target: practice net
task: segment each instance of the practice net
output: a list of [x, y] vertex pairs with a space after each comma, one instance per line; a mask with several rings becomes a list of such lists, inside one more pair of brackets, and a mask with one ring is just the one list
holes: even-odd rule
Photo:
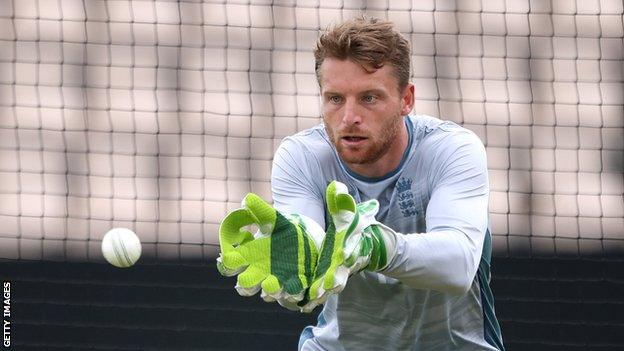
[[624, 166], [623, 11], [622, 0], [544, 1], [245, 1], [179, 1], [22, 0], [0, 2], [0, 258], [32, 260], [101, 261], [100, 240], [108, 229], [119, 226], [134, 229], [144, 243], [144, 258], [159, 260], [206, 260], [216, 252], [218, 222], [249, 191], [271, 199], [269, 180], [273, 152], [283, 137], [319, 123], [319, 101], [312, 51], [316, 36], [328, 25], [362, 13], [391, 20], [412, 41], [412, 81], [416, 87], [416, 111], [457, 122], [474, 131], [487, 147], [491, 186], [490, 210], [495, 255], [541, 257], [600, 257], [624, 254], [623, 170]]

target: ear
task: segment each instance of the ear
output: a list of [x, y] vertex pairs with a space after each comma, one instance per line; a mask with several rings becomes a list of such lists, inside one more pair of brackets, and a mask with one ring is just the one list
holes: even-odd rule
[[401, 115], [404, 116], [409, 114], [412, 110], [414, 106], [414, 99], [415, 99], [414, 95], [415, 89], [414, 84], [410, 82], [405, 88], [402, 93], [401, 100]]

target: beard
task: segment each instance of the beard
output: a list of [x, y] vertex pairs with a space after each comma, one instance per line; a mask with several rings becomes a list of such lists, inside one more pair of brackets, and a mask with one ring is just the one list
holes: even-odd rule
[[[371, 164], [377, 161], [388, 152], [395, 141], [399, 132], [402, 119], [398, 113], [390, 118], [387, 118], [382, 125], [378, 133], [372, 133], [360, 129], [355, 125], [339, 130], [335, 130], [330, 127], [328, 123], [325, 123], [325, 129], [331, 141], [335, 147], [342, 161], [349, 164]], [[351, 147], [342, 143], [342, 137], [351, 135], [355, 135], [367, 138], [365, 144], [360, 147]]]

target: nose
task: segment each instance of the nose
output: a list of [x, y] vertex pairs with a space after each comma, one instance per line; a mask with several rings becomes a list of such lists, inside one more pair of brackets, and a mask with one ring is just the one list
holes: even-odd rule
[[351, 99], [347, 99], [344, 105], [342, 122], [346, 125], [359, 125], [362, 121], [361, 114], [359, 113], [358, 104]]

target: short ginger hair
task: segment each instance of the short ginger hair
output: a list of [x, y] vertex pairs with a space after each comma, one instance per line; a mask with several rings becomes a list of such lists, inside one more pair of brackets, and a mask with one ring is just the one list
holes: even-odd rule
[[360, 16], [331, 27], [318, 38], [314, 49], [315, 69], [318, 83], [321, 84], [320, 68], [325, 58], [331, 57], [341, 60], [349, 59], [359, 64], [368, 71], [372, 68], [376, 70], [388, 63], [393, 67], [393, 71], [398, 81], [398, 88], [400, 92], [408, 85], [410, 76], [410, 45], [408, 40], [399, 32], [395, 29], [393, 23], [388, 21], [382, 21], [373, 17]]

